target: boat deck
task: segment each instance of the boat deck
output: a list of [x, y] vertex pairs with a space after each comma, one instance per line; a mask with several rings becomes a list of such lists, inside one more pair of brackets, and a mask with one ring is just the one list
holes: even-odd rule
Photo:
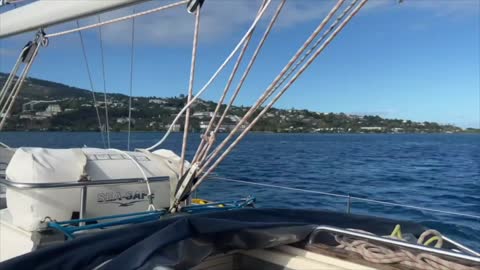
[[239, 251], [227, 254], [218, 255], [210, 257], [192, 269], [195, 270], [233, 270], [254, 269], [275, 270], [281, 269], [302, 270], [314, 269], [331, 270], [401, 270], [413, 269], [398, 265], [387, 265], [370, 263], [358, 257], [349, 255], [345, 256], [340, 256], [334, 252], [329, 251], [322, 247], [313, 246], [307, 249], [286, 245], [270, 249]]

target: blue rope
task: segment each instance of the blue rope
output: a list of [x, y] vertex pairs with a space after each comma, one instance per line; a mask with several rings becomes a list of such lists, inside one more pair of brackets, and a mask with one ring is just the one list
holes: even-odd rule
[[[96, 229], [102, 229], [115, 226], [140, 223], [157, 220], [167, 212], [164, 209], [159, 211], [151, 211], [134, 213], [121, 215], [107, 216], [96, 218], [78, 219], [66, 221], [56, 222], [58, 221], [49, 222], [48, 227], [56, 229], [62, 232], [69, 239], [75, 239], [74, 233], [81, 231]], [[75, 226], [82, 222], [86, 223], [97, 222], [101, 220], [117, 219], [122, 218], [121, 220], [91, 224], [86, 225], [82, 226]]]
[[[156, 210], [154, 211], [138, 212], [134, 213], [115, 215], [81, 219], [76, 219], [65, 221], [54, 221], [48, 222], [48, 227], [55, 229], [61, 232], [66, 236], [68, 240], [75, 239], [75, 232], [97, 229], [103, 229], [116, 226], [141, 223], [157, 220], [169, 212], [165, 210]], [[192, 214], [199, 213], [204, 213], [216, 211], [225, 211], [243, 208], [253, 205], [256, 200], [252, 196], [245, 199], [234, 201], [226, 201], [211, 203], [200, 205], [190, 205], [182, 208], [180, 212]], [[98, 221], [108, 220], [112, 220], [115, 219], [120, 219], [118, 220], [98, 223]], [[78, 226], [81, 223], [84, 223], [88, 225]], [[93, 222], [96, 224], [87, 224]]]

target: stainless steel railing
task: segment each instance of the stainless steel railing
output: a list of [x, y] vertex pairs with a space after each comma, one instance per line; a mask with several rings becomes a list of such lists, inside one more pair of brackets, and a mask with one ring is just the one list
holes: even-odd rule
[[[221, 180], [243, 184], [250, 185], [273, 188], [286, 190], [298, 192], [310, 193], [327, 196], [346, 199], [346, 211], [349, 215], [351, 212], [351, 208], [353, 201], [358, 201], [390, 206], [398, 206], [398, 207], [414, 209], [423, 211], [440, 213], [471, 218], [476, 219], [480, 219], [480, 216], [468, 214], [422, 207], [403, 204], [392, 202], [380, 201], [371, 199], [356, 197], [348, 195], [325, 192], [321, 191], [309, 190], [284, 186], [260, 183], [235, 179], [228, 178], [217, 176], [210, 176], [211, 179]], [[445, 236], [441, 236], [445, 241], [457, 247], [458, 249], [468, 253], [475, 256], [475, 262], [480, 262], [480, 253], [473, 250]], [[320, 226], [318, 231], [325, 230], [335, 227], [324, 226]], [[351, 233], [353, 232], [346, 230], [342, 230]], [[380, 237], [380, 239], [386, 239], [381, 237]], [[342, 229], [334, 228], [340, 230]]]

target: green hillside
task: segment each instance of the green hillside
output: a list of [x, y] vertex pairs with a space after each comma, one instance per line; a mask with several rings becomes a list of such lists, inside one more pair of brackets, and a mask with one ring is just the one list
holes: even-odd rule
[[[8, 122], [6, 129], [19, 131], [26, 130], [83, 131], [98, 131], [99, 127], [91, 91], [49, 81], [32, 78], [28, 78], [15, 104], [13, 113]], [[255, 126], [254, 131], [273, 132], [309, 132], [332, 133], [420, 133], [463, 132], [463, 130], [453, 125], [443, 125], [432, 122], [417, 122], [399, 119], [387, 119], [377, 116], [365, 116], [316, 112], [292, 109], [288, 110], [272, 108]], [[144, 131], [166, 130], [173, 119], [185, 104], [186, 100], [185, 96], [181, 95], [177, 97], [134, 97], [132, 106], [133, 130]], [[127, 130], [128, 96], [120, 94], [108, 94], [109, 126], [113, 131]], [[209, 101], [199, 100], [192, 108], [194, 115], [192, 119], [192, 126], [195, 131], [200, 131], [207, 125], [210, 118], [209, 113], [215, 109], [216, 103]], [[220, 130], [225, 131], [230, 131], [249, 108], [234, 106]], [[96, 93], [97, 105], [100, 112], [101, 122], [105, 125], [104, 98], [103, 93]], [[0, 85], [5, 82], [7, 75], [0, 72]], [[183, 125], [179, 124], [174, 130], [180, 131]], [[469, 129], [468, 133], [477, 131]]]

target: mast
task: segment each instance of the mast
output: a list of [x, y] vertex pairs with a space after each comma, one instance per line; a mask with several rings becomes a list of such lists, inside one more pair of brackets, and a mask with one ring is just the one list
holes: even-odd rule
[[36, 30], [80, 18], [124, 7], [130, 5], [140, 3], [148, 0], [120, 0], [108, 1], [98, 0], [94, 1], [88, 0], [59, 0], [55, 1], [47, 0], [39, 0], [32, 3], [0, 14], [0, 38], [1, 38]]

